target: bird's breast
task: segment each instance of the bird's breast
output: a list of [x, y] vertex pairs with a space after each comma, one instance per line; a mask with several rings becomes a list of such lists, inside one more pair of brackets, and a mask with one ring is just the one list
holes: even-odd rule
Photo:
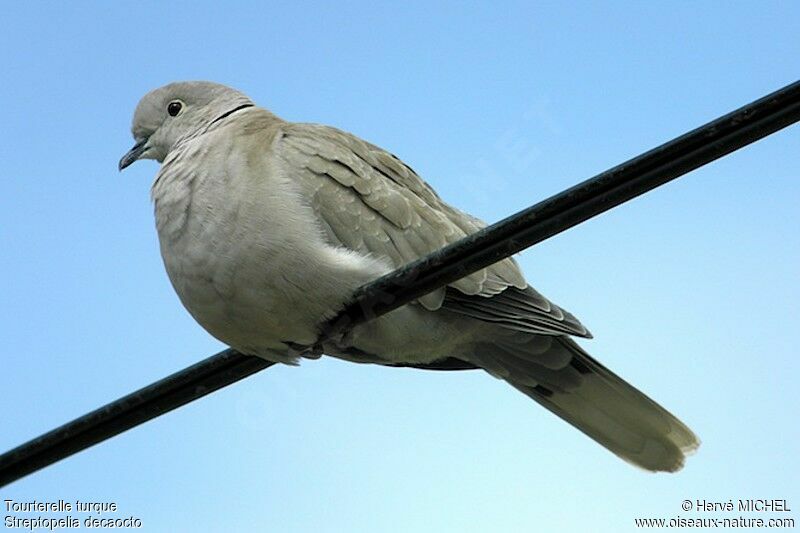
[[163, 168], [154, 187], [155, 214], [162, 256], [170, 280], [183, 304], [196, 320], [216, 338], [242, 351], [259, 354], [271, 350], [280, 350], [285, 347], [282, 341], [311, 344], [315, 341], [317, 317], [325, 311], [308, 302], [308, 283], [298, 282], [295, 277], [309, 267], [308, 247], [313, 235], [298, 240], [291, 219], [301, 215], [302, 205], [291, 206], [295, 196], [264, 187], [266, 182], [254, 182], [231, 173], [229, 164], [201, 166], [193, 170]]

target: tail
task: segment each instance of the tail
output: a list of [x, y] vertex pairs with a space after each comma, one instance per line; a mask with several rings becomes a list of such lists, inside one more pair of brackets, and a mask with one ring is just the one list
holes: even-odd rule
[[530, 335], [526, 335], [528, 341], [524, 346], [518, 341], [483, 344], [475, 352], [475, 362], [491, 373], [501, 378], [586, 434], [624, 460], [650, 471], [676, 471], [682, 468], [686, 456], [696, 450], [701, 442], [688, 427], [658, 404], [598, 362], [568, 337], [536, 337], [532, 344]]

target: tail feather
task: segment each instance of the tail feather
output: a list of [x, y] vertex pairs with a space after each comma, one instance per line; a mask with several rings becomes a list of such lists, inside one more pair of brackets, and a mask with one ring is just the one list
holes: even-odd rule
[[559, 360], [566, 361], [560, 368], [549, 368], [537, 363], [537, 354], [524, 351], [518, 342], [483, 344], [475, 351], [476, 362], [489, 372], [501, 378], [583, 432], [626, 461], [651, 471], [677, 471], [683, 466], [685, 458], [699, 447], [699, 440], [689, 428], [662, 407], [597, 361], [567, 337], [552, 337], [552, 342], [547, 352], [547, 361]]

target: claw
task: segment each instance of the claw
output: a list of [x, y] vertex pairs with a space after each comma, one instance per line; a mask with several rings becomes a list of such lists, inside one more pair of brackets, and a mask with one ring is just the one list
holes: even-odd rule
[[324, 354], [324, 350], [321, 344], [317, 343], [310, 345], [305, 345], [299, 344], [289, 341], [281, 341], [288, 346], [287, 352], [290, 357], [302, 357], [312, 359], [318, 359]]

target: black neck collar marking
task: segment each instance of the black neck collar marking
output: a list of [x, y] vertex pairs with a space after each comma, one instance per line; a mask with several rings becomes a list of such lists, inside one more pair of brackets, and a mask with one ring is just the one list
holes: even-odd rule
[[237, 107], [221, 115], [212, 121], [209, 127], [216, 123], [233, 114], [234, 113], [246, 108], [254, 107], [254, 104], [248, 103], [249, 104], [244, 104]]

